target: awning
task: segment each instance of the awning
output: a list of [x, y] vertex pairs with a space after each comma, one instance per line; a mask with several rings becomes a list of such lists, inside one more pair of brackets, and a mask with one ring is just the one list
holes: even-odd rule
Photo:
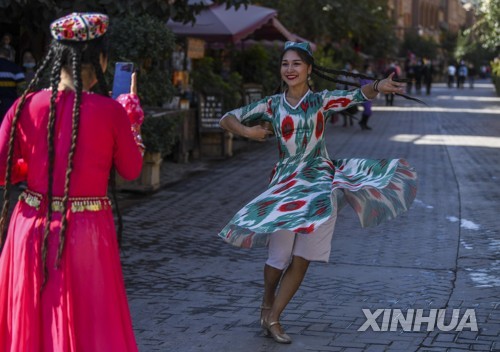
[[[187, 36], [199, 38], [209, 42], [226, 42], [237, 43], [246, 39], [260, 40], [303, 41], [307, 41], [296, 34], [289, 32], [277, 18], [277, 10], [254, 5], [240, 6], [237, 11], [234, 7], [227, 9], [225, 5], [214, 5], [202, 10], [196, 17], [195, 15], [196, 22], [186, 24], [169, 20], [166, 25], [178, 36]], [[313, 50], [316, 48], [312, 42]]]

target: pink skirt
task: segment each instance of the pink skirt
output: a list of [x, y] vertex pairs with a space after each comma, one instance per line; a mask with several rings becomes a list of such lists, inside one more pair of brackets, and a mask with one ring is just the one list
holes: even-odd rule
[[17, 204], [12, 216], [5, 245], [0, 258], [0, 352], [34, 352], [137, 351], [125, 290], [112, 214], [110, 208], [70, 211], [64, 252], [58, 270], [54, 267], [58, 247], [61, 212], [54, 212], [48, 244], [47, 260], [48, 278], [42, 291], [43, 270], [41, 250], [47, 204], [43, 200], [38, 207], [22, 199]]

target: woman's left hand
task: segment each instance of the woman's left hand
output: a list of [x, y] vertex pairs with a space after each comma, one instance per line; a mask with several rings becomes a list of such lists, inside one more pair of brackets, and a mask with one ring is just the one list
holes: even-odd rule
[[137, 95], [137, 76], [136, 72], [133, 72], [131, 76], [131, 80], [130, 93], [131, 94]]
[[398, 82], [393, 80], [394, 73], [391, 73], [388, 77], [384, 79], [379, 82], [377, 88], [380, 93], [387, 94], [395, 93], [404, 94], [406, 90], [406, 83]]

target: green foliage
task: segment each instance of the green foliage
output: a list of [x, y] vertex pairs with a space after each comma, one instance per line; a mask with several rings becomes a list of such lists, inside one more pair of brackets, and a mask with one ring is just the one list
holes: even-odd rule
[[241, 94], [242, 78], [240, 74], [235, 71], [228, 73], [226, 80], [221, 76], [220, 69], [216, 68], [221, 66], [220, 61], [208, 56], [196, 61], [191, 74], [194, 91], [209, 95], [220, 95], [223, 99], [223, 107], [225, 111], [233, 109], [239, 106], [241, 102]]
[[[13, 0], [2, 0], [0, 3], [0, 8], [5, 15], [3, 19], [12, 21], [13, 23], [17, 22], [26, 27], [40, 29], [47, 32], [49, 23], [56, 18], [71, 12], [88, 11], [96, 11], [105, 13], [113, 17], [134, 16], [140, 16], [146, 14], [156, 17], [160, 20], [165, 21], [171, 18], [177, 21], [189, 22], [194, 21], [194, 17], [204, 6], [200, 5], [201, 1], [196, 5], [189, 5], [188, 1], [180, 0], [171, 1], [163, 0], [129, 0], [125, 1], [101, 0]], [[215, 2], [237, 7], [248, 4], [250, 0], [216, 0]]]
[[168, 59], [174, 45], [174, 35], [168, 28], [163, 21], [150, 15], [135, 16], [115, 17], [111, 18], [110, 29], [110, 40], [112, 47], [113, 55], [120, 60], [142, 60], [150, 58], [154, 58], [159, 61]]
[[405, 37], [401, 47], [401, 55], [405, 56], [408, 51], [412, 52], [419, 57], [431, 59], [435, 59], [437, 57], [438, 45], [433, 38], [424, 37], [420, 36], [415, 32], [410, 32], [405, 35]]
[[[318, 47], [315, 53], [314, 52], [315, 61], [318, 65], [334, 69], [343, 69], [343, 62], [353, 62], [352, 58], [357, 56], [347, 58], [341, 56], [347, 51], [343, 50], [336, 50], [332, 48]], [[316, 76], [312, 75], [313, 85], [314, 91], [321, 91], [325, 89], [332, 90], [336, 88], [336, 84]]]
[[482, 48], [489, 52], [496, 52], [497, 54], [500, 47], [500, 0], [482, 0], [479, 8], [478, 15], [478, 20], [473, 27], [465, 31], [466, 36], [470, 36], [474, 40], [480, 43]]
[[465, 30], [458, 35], [457, 46], [454, 55], [456, 59], [464, 59], [477, 65], [482, 64], [491, 60], [497, 55], [500, 49], [500, 24], [498, 20], [500, 17], [500, 0], [491, 0], [487, 1], [482, 1], [478, 13], [478, 20], [473, 27]]
[[449, 61], [453, 55], [454, 52], [457, 44], [458, 35], [456, 33], [452, 33], [446, 30], [442, 30], [444, 31], [441, 31], [440, 38], [441, 48], [445, 57], [446, 57], [447, 61]]
[[278, 9], [278, 18], [290, 31], [317, 44], [324, 46], [333, 43], [342, 43], [341, 47], [337, 48], [336, 54], [348, 57], [351, 53], [339, 54], [339, 51], [348, 51], [354, 47], [359, 48], [364, 53], [376, 57], [384, 57], [395, 53], [397, 42], [394, 37], [393, 22], [388, 16], [387, 0], [359, 0], [355, 1], [333, 0], [319, 0], [315, 1], [305, 0], [265, 0], [259, 1], [262, 5]]
[[[120, 18], [112, 18], [112, 22], [110, 26], [111, 62], [120, 61], [129, 61], [134, 62], [136, 66], [140, 68], [138, 79], [138, 93], [144, 106], [160, 106], [165, 102], [170, 100], [175, 92], [171, 82], [170, 72], [166, 68], [166, 62], [169, 58], [174, 46], [174, 36], [163, 21], [149, 15], [142, 15], [137, 17], [127, 16]], [[112, 66], [110, 72], [112, 75]]]
[[232, 70], [240, 73], [244, 83], [257, 83], [263, 86], [264, 95], [272, 95], [280, 84], [279, 61], [282, 49], [276, 46], [271, 48], [262, 46], [260, 43], [240, 51], [235, 51], [232, 60]]
[[490, 64], [492, 69], [492, 79], [494, 83], [497, 95], [500, 96], [500, 58], [496, 57]]
[[174, 146], [178, 140], [179, 135], [178, 130], [183, 118], [181, 111], [178, 115], [167, 114], [163, 114], [158, 117], [146, 114], [144, 122], [141, 128], [141, 132], [144, 142], [147, 151], [151, 153], [161, 152], [162, 156], [163, 157], [170, 154]]
[[482, 46], [480, 42], [476, 41], [472, 41], [470, 37], [461, 33], [459, 33], [457, 40], [457, 44], [453, 54], [455, 61], [465, 60], [466, 61], [474, 64], [477, 68], [481, 65], [485, 64], [494, 57], [494, 53], [487, 50]]

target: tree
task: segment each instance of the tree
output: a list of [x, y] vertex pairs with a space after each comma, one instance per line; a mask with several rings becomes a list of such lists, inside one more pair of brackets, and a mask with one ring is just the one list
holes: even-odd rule
[[[78, 0], [72, 1], [68, 0], [0, 0], [0, 9], [2, 12], [2, 22], [18, 23], [23, 26], [30, 28], [46, 30], [51, 21], [70, 12], [81, 11], [96, 11], [105, 13], [111, 16], [122, 16], [126, 15], [137, 16], [147, 14], [158, 18], [165, 21], [171, 18], [177, 21], [182, 21], [187, 22], [194, 21], [194, 17], [204, 6], [202, 0], [197, 1], [175, 0]], [[251, 0], [215, 0], [214, 2], [225, 4], [229, 7], [234, 6], [237, 8], [242, 5], [247, 5]]]
[[500, 25], [498, 20], [500, 17], [500, 0], [482, 0], [479, 5], [477, 14], [478, 20], [471, 28], [465, 30], [459, 34], [455, 56], [456, 59], [464, 59], [472, 62], [477, 65], [482, 64], [491, 60], [498, 54], [500, 47]]
[[401, 49], [401, 55], [406, 55], [407, 52], [412, 52], [418, 56], [430, 59], [434, 59], [437, 57], [438, 45], [433, 38], [429, 38], [420, 36], [415, 32], [408, 32], [405, 36]]
[[[174, 36], [170, 29], [159, 19], [150, 15], [145, 14], [138, 16], [125, 16], [114, 22], [109, 32], [110, 40], [110, 62], [125, 61], [133, 61], [139, 69], [139, 95], [143, 104], [147, 106], [160, 106], [171, 99], [174, 94], [174, 89], [171, 82], [171, 73], [165, 63], [169, 60], [174, 44]], [[113, 67], [110, 67], [108, 81], [112, 82]]]
[[494, 51], [498, 52], [500, 48], [500, 0], [483, 0], [480, 4], [478, 14], [479, 19], [473, 27], [465, 32], [466, 35], [470, 35], [479, 42], [482, 48], [489, 51]]
[[395, 42], [392, 20], [388, 18], [387, 0], [360, 0], [356, 1], [324, 0], [311, 1], [307, 0], [265, 0], [257, 2], [261, 5], [276, 8], [281, 22], [293, 32], [321, 46], [329, 47], [337, 43], [342, 43], [340, 50], [347, 49], [344, 44], [350, 46], [353, 50], [377, 57], [382, 57], [394, 53]]

